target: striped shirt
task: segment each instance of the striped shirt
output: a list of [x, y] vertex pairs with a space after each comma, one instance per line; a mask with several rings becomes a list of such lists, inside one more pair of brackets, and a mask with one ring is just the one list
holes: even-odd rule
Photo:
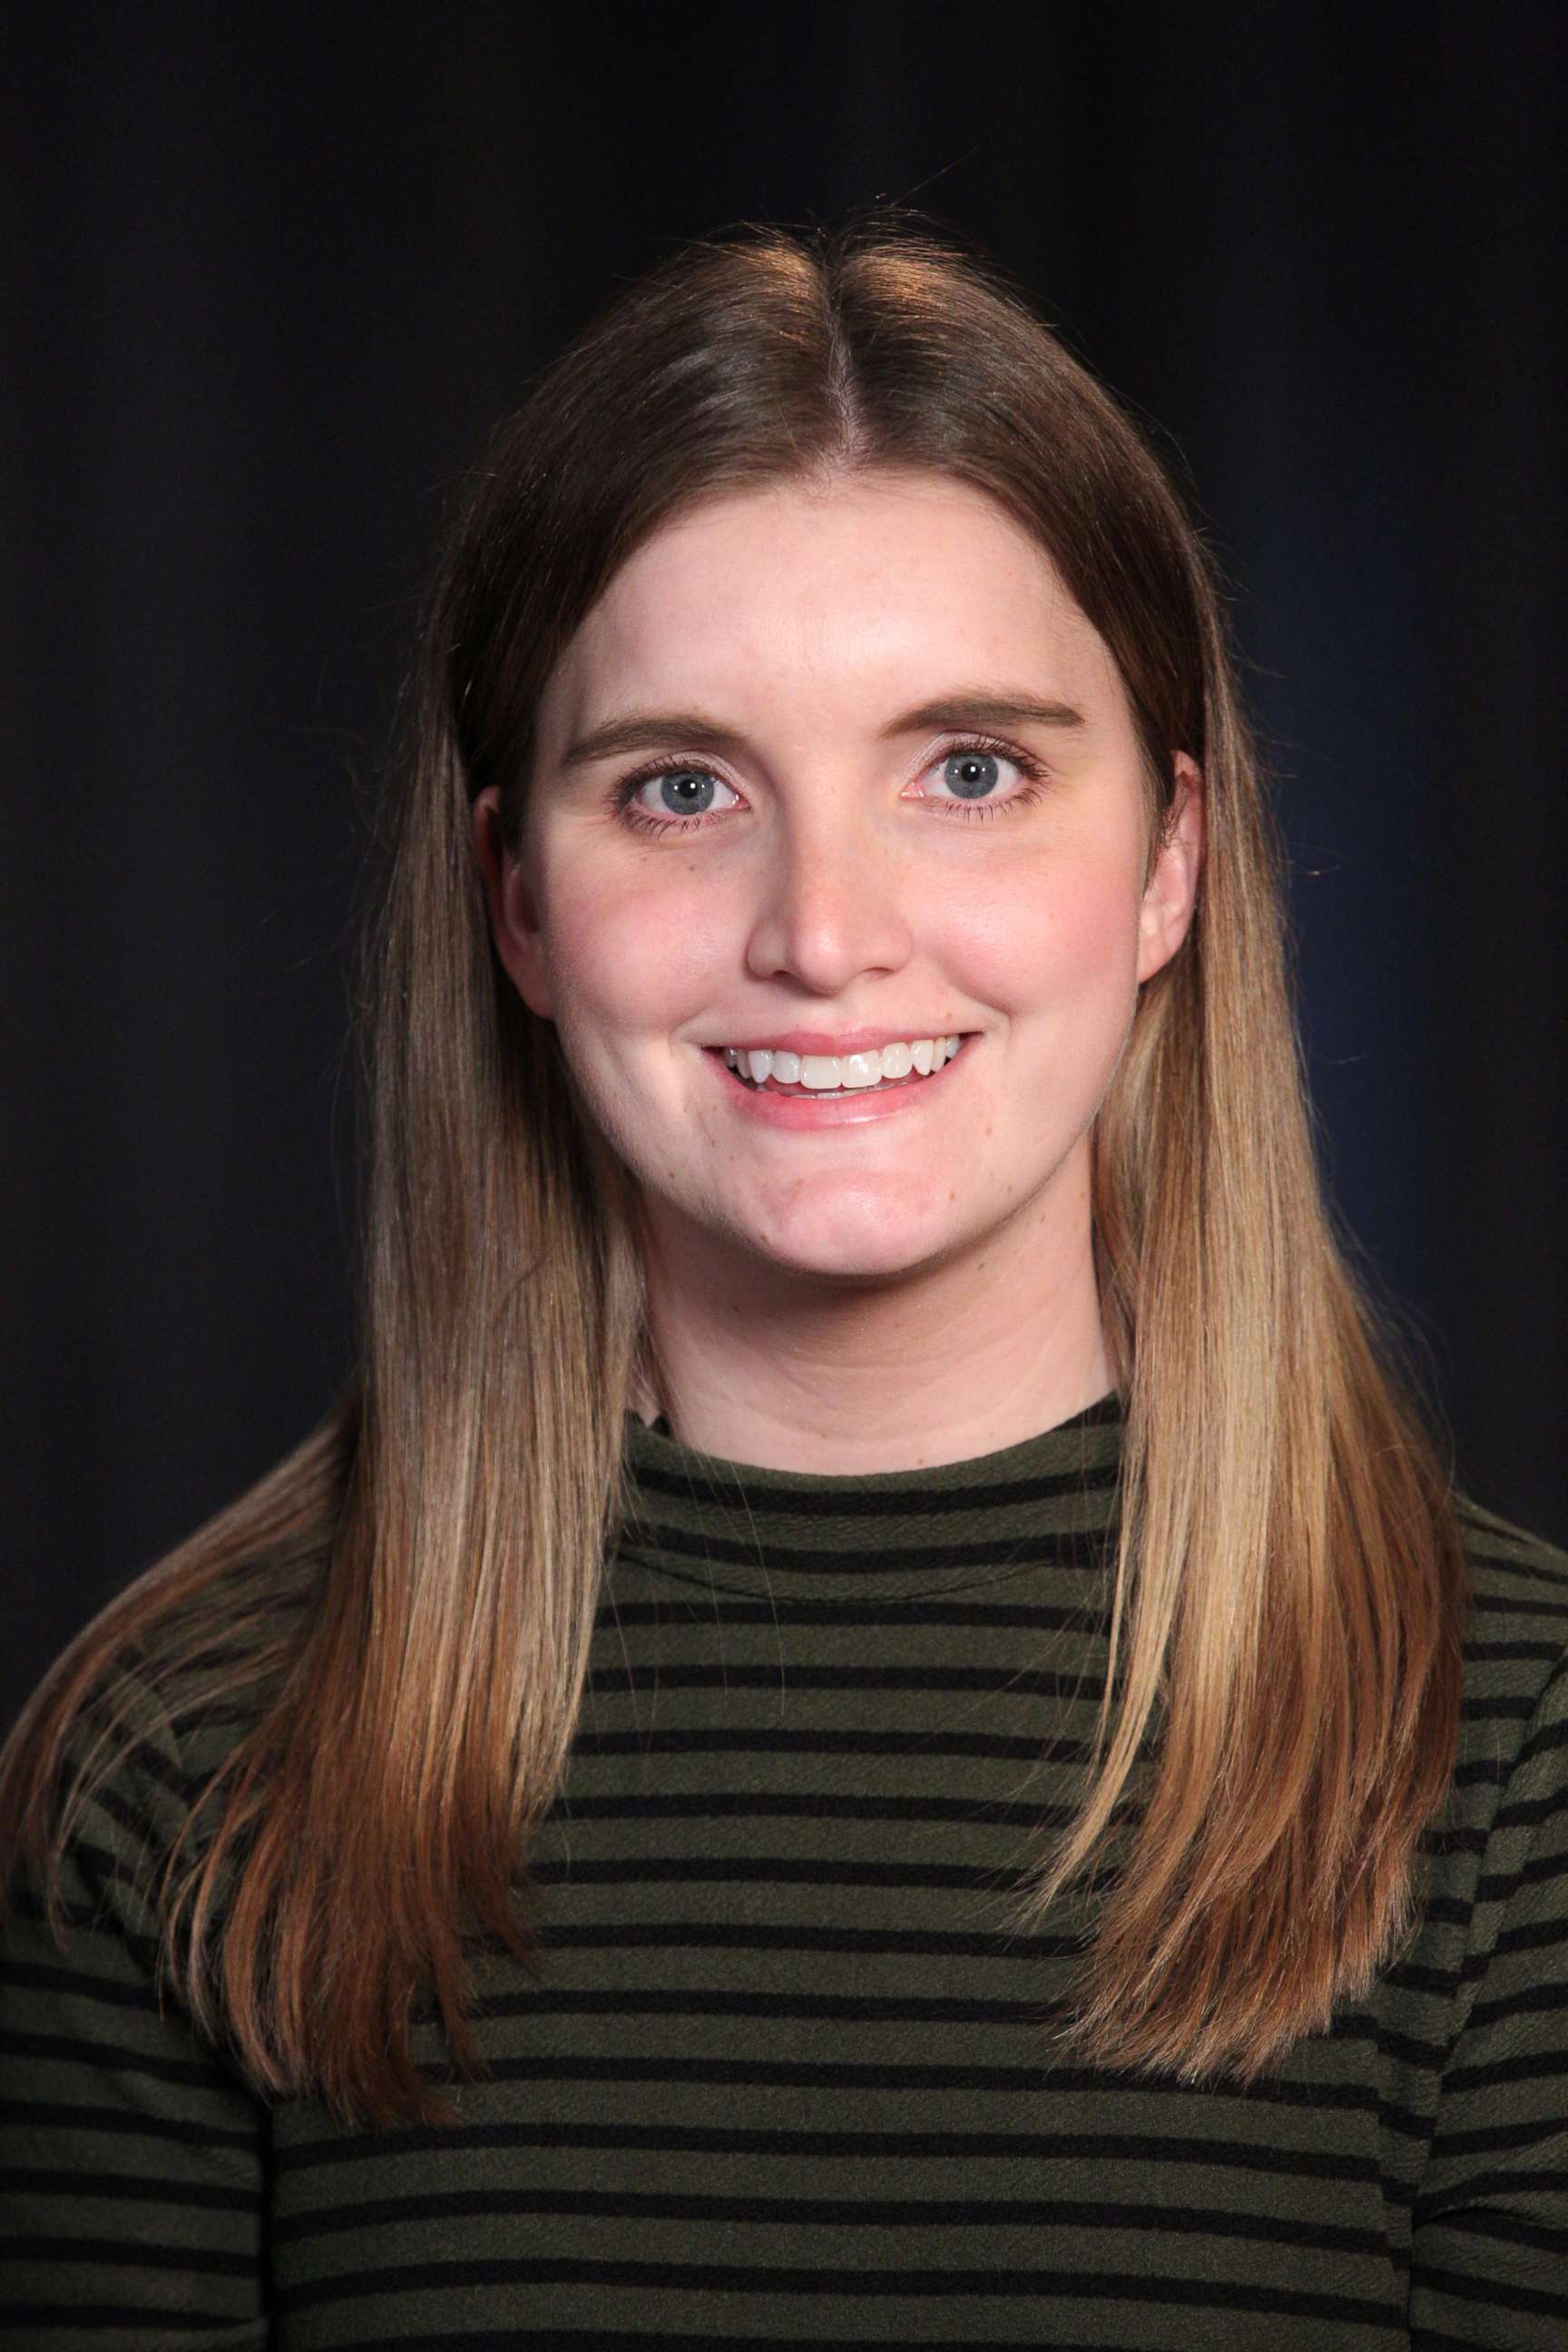
[[484, 2078], [456, 2079], [431, 2012], [416, 2028], [416, 2057], [461, 2109], [457, 2129], [357, 2133], [313, 2101], [266, 2101], [153, 1990], [151, 1924], [115, 1863], [173, 1834], [222, 1734], [174, 1738], [150, 1702], [147, 1734], [69, 1850], [69, 1948], [53, 1943], [27, 1891], [0, 1945], [0, 2238], [10, 2345], [219, 2347], [699, 2347], [1055, 2346], [1182, 2352], [1568, 2345], [1568, 1555], [1463, 1500], [1475, 1584], [1461, 1754], [1445, 1815], [1426, 1838], [1418, 1932], [1371, 1995], [1247, 2091], [1120, 2075], [1060, 2060], [1043, 2035], [1085, 1927], [1071, 1895], [1036, 1936], [1009, 1935], [1005, 1906], [1022, 1864], [1076, 1801], [1101, 1687], [1121, 1423], [1114, 1395], [1039, 1436], [967, 1464], [853, 1477], [735, 1469], [627, 1418], [632, 1508], [607, 1572], [583, 1715], [562, 1798], [529, 1857], [546, 1957], [539, 1978], [489, 1951], [477, 1960]]

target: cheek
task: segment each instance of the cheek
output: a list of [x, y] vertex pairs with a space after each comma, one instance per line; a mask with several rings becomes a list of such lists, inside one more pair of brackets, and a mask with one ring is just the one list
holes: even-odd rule
[[1004, 876], [993, 874], [984, 895], [955, 906], [948, 929], [952, 977], [980, 1003], [987, 1003], [1020, 1020], [1098, 1003], [1111, 1018], [1125, 997], [1128, 1011], [1135, 996], [1139, 902], [1136, 874], [1127, 860], [1086, 855], [1078, 857], [1052, 856]]
[[726, 929], [713, 893], [695, 866], [666, 853], [658, 874], [616, 871], [611, 861], [563, 861], [549, 877], [545, 907], [545, 953], [563, 1029], [658, 1034], [700, 1011], [711, 994], [715, 975], [735, 951], [732, 922]]

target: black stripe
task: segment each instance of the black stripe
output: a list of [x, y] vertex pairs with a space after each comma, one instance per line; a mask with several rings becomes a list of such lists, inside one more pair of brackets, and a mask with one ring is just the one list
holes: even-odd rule
[[743, 2018], [791, 2021], [849, 2021], [870, 2027], [890, 2023], [973, 2024], [1035, 2024], [1046, 2022], [1052, 2012], [1047, 2000], [967, 1998], [947, 1995], [873, 1996], [868, 1994], [768, 1993], [731, 1987], [703, 1989], [662, 1987], [615, 1990], [595, 1987], [542, 1988], [485, 1998], [480, 2011], [488, 2019], [536, 2015], [584, 2017]]
[[78, 1965], [59, 1965], [9, 1958], [0, 1969], [0, 1980], [34, 1992], [56, 1991], [74, 2000], [91, 2000], [105, 2005], [136, 2010], [156, 2020], [159, 2015], [159, 2003], [152, 1983], [132, 1984], [110, 1979]]
[[[499, 2053], [486, 2063], [488, 2082], [564, 2082], [749, 2088], [796, 2088], [830, 2093], [837, 2091], [972, 2093], [1038, 2098], [1047, 2086], [1054, 2096], [1083, 2094], [1103, 2101], [1112, 2083], [1118, 2094], [1166, 2101], [1183, 2098], [1187, 2087], [1175, 2078], [1153, 2075], [1128, 2080], [1090, 2068], [965, 2064], [734, 2060], [710, 2057], [608, 2058], [563, 2053], [521, 2057]], [[1295, 2082], [1266, 2078], [1248, 2086], [1226, 2082], [1207, 2093], [1210, 2113], [1224, 2113], [1233, 2102], [1240, 2110], [1304, 2109], [1317, 2116], [1330, 2111], [1374, 2116], [1379, 2127], [1426, 2140], [1427, 2124], [1399, 2110], [1364, 2080]], [[449, 2088], [460, 2078], [448, 2065], [422, 2066], [421, 2076], [433, 2086]]]
[[1479, 1547], [1474, 1556], [1478, 1564], [1482, 1563], [1500, 1575], [1514, 1577], [1531, 1587], [1544, 1587], [1568, 1592], [1568, 1571], [1561, 1567], [1515, 1559]]
[[[1544, 1754], [1554, 1752], [1568, 1746], [1568, 1717], [1542, 1724], [1540, 1728], [1527, 1737], [1521, 1748], [1519, 1761], [1521, 1766], [1531, 1763]], [[1547, 1694], [1543, 1694], [1541, 1704], [1544, 1706]]]
[[1447, 1853], [1485, 1853], [1489, 1832], [1471, 1822], [1445, 1822], [1436, 1830], [1422, 1830], [1420, 1836], [1420, 1852], [1440, 1857]]
[[26, 2242], [26, 2259], [40, 2264], [61, 2263], [75, 2269], [84, 2265], [110, 2264], [135, 2270], [174, 2270], [211, 2277], [247, 2277], [254, 2273], [254, 2258], [242, 2252], [170, 2242], [157, 2246], [142, 2237], [122, 2239], [75, 2236], [34, 2236]]
[[[154, 1933], [143, 1933], [122, 1923], [106, 1909], [106, 1893], [114, 1882], [118, 1863], [114, 1854], [83, 1841], [73, 1843], [71, 1852], [89, 1885], [98, 1888], [93, 1906], [62, 1904], [62, 1921], [77, 1932], [71, 1949], [73, 1958], [84, 1951], [84, 1938], [125, 1953], [141, 1966], [151, 1982], [153, 1978], [160, 1939]], [[18, 1894], [15, 1907], [18, 1915], [52, 1933], [42, 1897], [30, 1889]], [[8, 1956], [0, 1962], [0, 1983], [18, 1963]]]
[[[1413, 2352], [1496, 2352], [1496, 2341], [1494, 2337], [1489, 2345], [1481, 2339], [1453, 2335], [1446, 2331], [1421, 2326], [1413, 2329], [1410, 2340]], [[400, 2336], [399, 2345], [401, 2348], [404, 2340]]]
[[[392, 2347], [383, 2331], [368, 2337], [334, 2338], [334, 2352], [518, 2352], [520, 2338], [515, 2328], [474, 2331], [455, 2327], [438, 2334], [409, 2335], [400, 2330]], [[649, 2345], [666, 2340], [638, 2329], [631, 2332], [599, 2328], [539, 2328], [529, 2326], [526, 2341], [531, 2352], [574, 2352], [590, 2346], [597, 2352], [648, 2352]], [[911, 2352], [909, 2336], [829, 2336], [815, 2331], [809, 2337], [756, 2333], [748, 2328], [742, 2343], [762, 2352]], [[678, 2340], [680, 2352], [737, 2352], [738, 2337], [731, 2332], [710, 2336], [682, 2326]], [[1117, 2343], [1101, 2337], [1092, 2346], [1052, 2336], [1053, 2352], [1147, 2352], [1147, 2339]], [[1041, 2338], [1033, 2332], [1024, 2338], [985, 2336], [985, 2352], [1039, 2352]]]
[[1445, 2089], [1454, 2095], [1486, 2088], [1496, 2088], [1509, 2083], [1534, 2083], [1568, 2074], [1568, 2050], [1530, 2051], [1512, 2058], [1452, 2069], [1446, 2077]]
[[1360, 2296], [1203, 2280], [1176, 2274], [1091, 2273], [1056, 2268], [1005, 2272], [995, 2268], [874, 2271], [865, 2267], [783, 2269], [769, 2265], [499, 2258], [389, 2265], [304, 2282], [281, 2292], [275, 2306], [283, 2315], [362, 2295], [499, 2287], [558, 2286], [664, 2292], [934, 2299], [1009, 2299], [1040, 2295], [1054, 2299], [1122, 2300], [1156, 2305], [1294, 2316], [1404, 2332], [1402, 2318], [1391, 2306]]
[[[1475, 2002], [1468, 2022], [1471, 2032], [1489, 2027], [1503, 2020], [1524, 2015], [1559, 2014], [1568, 2012], [1568, 1982], [1536, 1985], [1488, 2000]], [[1561, 1940], [1568, 1923], [1561, 1923], [1559, 1932]]]
[[1502, 1930], [1494, 1941], [1493, 1953], [1499, 1957], [1516, 1952], [1546, 1949], [1555, 1951], [1561, 1949], [1564, 1940], [1564, 1921], [1560, 1919], [1553, 1921], [1525, 1921]]
[[747, 1475], [743, 1480], [720, 1476], [703, 1487], [680, 1472], [638, 1465], [634, 1482], [637, 1494], [692, 1506], [704, 1514], [713, 1511], [784, 1522], [809, 1519], [885, 1521], [967, 1513], [1001, 1513], [1077, 1497], [1079, 1494], [1110, 1495], [1118, 1485], [1119, 1466], [1112, 1463], [1004, 1481], [934, 1486], [921, 1481], [891, 1491], [793, 1488], [769, 1482], [764, 1475]]
[[[1493, 2196], [1520, 2197], [1530, 2195], [1560, 2196], [1563, 2186], [1560, 2170], [1499, 2169], [1468, 2175], [1461, 2194], [1473, 2203]], [[1445, 2200], [1451, 2198], [1452, 2191], [1436, 2191], [1415, 2199], [1415, 2217], [1419, 2223], [1434, 2222], [1440, 2227], [1454, 2220], [1462, 2224], [1468, 2217], [1464, 2207], [1450, 2211]]]
[[599, 1694], [684, 1690], [846, 1691], [971, 1692], [1005, 1696], [1085, 1698], [1099, 1704], [1104, 1685], [1092, 1675], [1042, 1670], [928, 1665], [866, 1667], [833, 1666], [789, 1667], [780, 1664], [651, 1662], [630, 1667], [599, 1667], [589, 1675], [589, 1687]]
[[267, 2200], [262, 2189], [188, 2182], [171, 2177], [145, 2180], [125, 2172], [100, 2173], [82, 2168], [0, 2168], [0, 2190], [36, 2195], [53, 2192], [72, 2200], [98, 2196], [120, 2202], [164, 2203], [199, 2209], [261, 2213]]
[[59, 2033], [28, 2032], [12, 2029], [0, 2032], [0, 2052], [19, 2059], [59, 2060], [121, 2076], [142, 2076], [150, 2080], [201, 2086], [208, 2082], [210, 2071], [208, 2064], [200, 2058], [176, 2060], [131, 2050], [116, 2044]]
[[253, 2154], [264, 2137], [259, 2116], [255, 2128], [247, 2132], [205, 2122], [188, 2115], [168, 2115], [124, 2106], [104, 2107], [47, 2100], [25, 2100], [7, 2096], [5, 2111], [12, 2121], [39, 2131], [79, 2130], [89, 2134], [112, 2133], [173, 2141], [203, 2151], [223, 2148]]
[[853, 1795], [730, 1788], [692, 1792], [630, 1790], [599, 1798], [584, 1793], [558, 1801], [551, 1815], [574, 1822], [662, 1821], [702, 1821], [740, 1818], [816, 1821], [986, 1823], [1042, 1829], [1062, 1827], [1073, 1815], [1069, 1807], [1010, 1803], [990, 1799]]
[[[906, 1864], [766, 1856], [645, 1855], [640, 1853], [632, 1856], [574, 1857], [571, 1863], [536, 1863], [528, 1874], [540, 1886], [572, 1884], [580, 1885], [694, 1884], [741, 1885], [744, 1884], [856, 1887], [869, 1889], [952, 1889], [1008, 1894], [1024, 1887], [1028, 1873], [975, 1864]], [[1107, 1885], [1110, 1874], [1103, 1873], [1089, 1886]]]
[[1054, 2133], [927, 2133], [616, 2125], [472, 2125], [448, 2130], [417, 2126], [371, 2138], [331, 2137], [283, 2147], [277, 2158], [279, 2172], [370, 2161], [413, 2152], [474, 2153], [486, 2148], [548, 2148], [814, 2159], [823, 2161], [1042, 2162], [1062, 2160], [1210, 2167], [1334, 2183], [1375, 2181], [1379, 2171], [1372, 2158], [1309, 2148], [1277, 2147], [1257, 2140], [1132, 2133], [1094, 2127]]
[[1104, 1567], [1103, 1537], [1069, 1534], [1008, 1535], [882, 1550], [874, 1556], [822, 1551], [784, 1543], [757, 1529], [750, 1541], [708, 1530], [693, 1533], [671, 1526], [640, 1523], [623, 1533], [618, 1549], [632, 1559], [661, 1555], [755, 1570], [760, 1562], [777, 1573], [820, 1575], [826, 1586], [836, 1579], [936, 1574], [968, 1567], [1039, 1568], [1095, 1570]]
[[[107, 1815], [124, 1832], [127, 1851], [115, 1853], [112, 1858], [123, 1884], [128, 1861], [140, 1864], [144, 1860], [142, 1850], [157, 1833], [157, 1824], [143, 1804], [132, 1804], [110, 1780], [94, 1789], [89, 1810], [96, 1810]], [[79, 1854], [83, 1849], [72, 1848]]]
[[1398, 1962], [1386, 1972], [1385, 1982], [1398, 1989], [1445, 2000], [1451, 1999], [1460, 1983], [1473, 1974], [1484, 1973], [1486, 1962], [1483, 1955], [1474, 1954], [1469, 1956], [1462, 1969], [1441, 1969], [1408, 1962]]
[[[1176, 2206], [1028, 2200], [875, 2200], [525, 2189], [436, 2191], [325, 2208], [278, 2223], [278, 2243], [422, 2221], [438, 2224], [505, 2213], [700, 2224], [922, 2230], [941, 2228], [1141, 2231], [1302, 2247], [1304, 2231], [1299, 2218], [1242, 2213], [1184, 2203]], [[1313, 2221], [1310, 2240], [1313, 2251], [1363, 2255], [1384, 2252], [1384, 2238], [1370, 2229]]]
[[1076, 1957], [1084, 1948], [1079, 1938], [1058, 1934], [1022, 1936], [1000, 1929], [994, 1935], [929, 1929], [905, 1931], [670, 1920], [626, 1922], [546, 1931], [546, 1948], [554, 1950], [741, 1950], [854, 1954], [868, 1957], [969, 1957], [1006, 1961], [1021, 1954], [1037, 1960]]
[[[1468, 1646], [1468, 1655], [1477, 1664], [1491, 1664], [1515, 1661], [1551, 1663], [1561, 1655], [1561, 1642], [1540, 1639], [1518, 1639], [1488, 1643], [1472, 1642]], [[1562, 1604], [1562, 1613], [1568, 1615], [1568, 1601]]]
[[1477, 1592], [1468, 1604], [1473, 1614], [1487, 1612], [1527, 1617], [1531, 1619], [1568, 1617], [1568, 1601], [1559, 1601], [1531, 1596], [1528, 1600], [1516, 1595], [1489, 1595]]
[[1430, 2161], [1434, 2169], [1468, 2157], [1521, 2148], [1533, 2151], [1541, 2147], [1542, 2121], [1531, 2117], [1515, 2122], [1476, 2126], [1463, 2131], [1439, 2126], [1431, 2142]]
[[1518, 2312], [1568, 2318], [1568, 2291], [1543, 2291], [1523, 2286], [1492, 2269], [1481, 2273], [1458, 2273], [1444, 2268], [1425, 2267], [1421, 2278], [1426, 2292], [1447, 2294], [1458, 2299], [1479, 2302]]
[[[755, 2333], [749, 2328], [742, 2340], [731, 2332], [712, 2336], [682, 2326], [678, 2339], [652, 2336], [646, 2331], [530, 2327], [525, 2340], [530, 2352], [581, 2352], [581, 2347], [594, 2347], [594, 2352], [649, 2352], [650, 2344], [678, 2341], [680, 2352], [736, 2352], [739, 2341], [762, 2352], [911, 2352], [909, 2336], [829, 2336], [815, 2331], [809, 2337]], [[368, 2337], [334, 2338], [333, 2352], [519, 2352], [520, 2337], [515, 2328], [473, 2331], [456, 2327], [437, 2334], [407, 2335], [400, 2330], [391, 2347], [384, 2331]], [[1052, 2336], [1053, 2352], [1147, 2352], [1147, 2341], [1115, 2343], [1101, 2337], [1092, 2346]], [[1034, 2332], [1023, 2338], [985, 2336], [985, 2352], [1039, 2352], [1041, 2338]]]
[[1478, 1882], [1474, 1907], [1511, 1902], [1523, 1887], [1552, 1883], [1563, 1875], [1568, 1857], [1531, 1858], [1512, 1873], [1485, 1875]]
[[652, 1601], [608, 1601], [597, 1611], [596, 1623], [629, 1630], [644, 1627], [741, 1627], [777, 1623], [795, 1627], [889, 1626], [906, 1630], [924, 1626], [984, 1630], [1037, 1629], [1043, 1632], [1086, 1632], [1104, 1639], [1110, 1626], [1086, 1598], [1079, 1605], [936, 1600], [915, 1597], [899, 1600], [737, 1599], [700, 1582], [701, 1599], [686, 1599], [684, 1579], [682, 1593]]
[[620, 1731], [584, 1731], [577, 1738], [577, 1753], [585, 1757], [715, 1755], [805, 1755], [879, 1758], [985, 1759], [1078, 1766], [1088, 1762], [1091, 1743], [1082, 1740], [1045, 1742], [1021, 1735], [913, 1731], [767, 1730], [679, 1726]]
[[116, 2300], [110, 2304], [44, 2304], [6, 2300], [2, 2309], [11, 2326], [58, 2329], [123, 2331], [130, 2326], [153, 2326], [163, 2331], [212, 2331], [214, 2323], [210, 2315], [192, 2311], [183, 2297], [179, 2308]]
[[1461, 1721], [1468, 1727], [1528, 1721], [1536, 1712], [1536, 1702], [1527, 1694], [1482, 1694], [1468, 1696], [1461, 1708]]
[[[1452, 2210], [1443, 2215], [1440, 2226], [1446, 2230], [1472, 2234], [1498, 2242], [1524, 2245], [1561, 2261], [1565, 2251], [1561, 2229], [1544, 2227], [1516, 2214], [1465, 2209]], [[1510, 2183], [1510, 2193], [1517, 2193], [1517, 2183]], [[1568, 2311], [1568, 2295], [1564, 2296], [1564, 2309]]]

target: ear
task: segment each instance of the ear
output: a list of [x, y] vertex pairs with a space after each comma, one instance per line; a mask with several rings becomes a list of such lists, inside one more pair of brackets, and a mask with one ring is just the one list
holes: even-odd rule
[[1205, 841], [1204, 779], [1196, 762], [1184, 751], [1173, 754], [1176, 782], [1173, 806], [1167, 816], [1164, 838], [1143, 896], [1141, 910], [1137, 980], [1142, 984], [1172, 959], [1186, 935], [1195, 908]]
[[499, 787], [489, 786], [477, 796], [471, 812], [472, 842], [486, 896], [491, 932], [499, 958], [527, 1007], [543, 1019], [553, 1016], [541, 922], [521, 865], [505, 845], [500, 813]]

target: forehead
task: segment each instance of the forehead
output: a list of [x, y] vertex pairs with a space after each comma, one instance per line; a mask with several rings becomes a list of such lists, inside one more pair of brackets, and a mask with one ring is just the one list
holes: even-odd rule
[[653, 688], [674, 700], [774, 691], [887, 702], [931, 686], [933, 664], [954, 678], [1000, 677], [1086, 698], [1117, 691], [1110, 651], [1072, 598], [1046, 549], [984, 491], [940, 475], [858, 473], [823, 485], [792, 482], [710, 497], [661, 527], [623, 565], [563, 654], [541, 704], [541, 733], [561, 740]]

